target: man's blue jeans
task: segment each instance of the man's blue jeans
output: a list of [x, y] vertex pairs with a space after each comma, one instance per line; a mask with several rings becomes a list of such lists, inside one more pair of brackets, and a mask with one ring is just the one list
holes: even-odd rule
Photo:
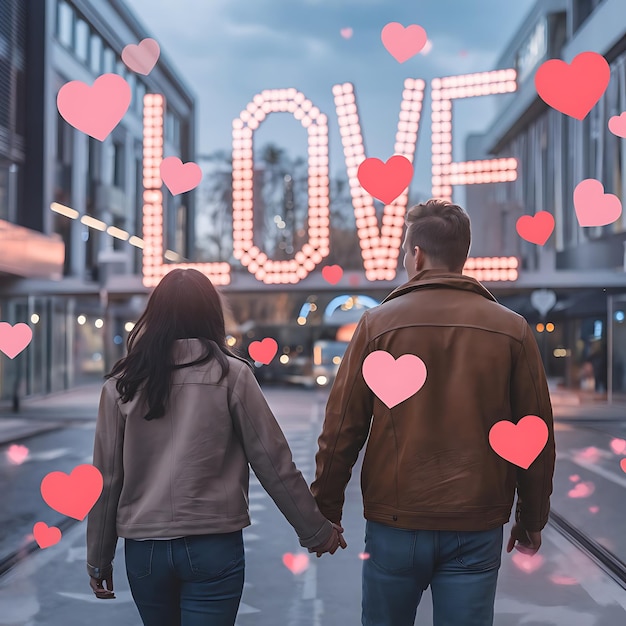
[[363, 562], [362, 626], [413, 626], [423, 591], [430, 585], [433, 602], [434, 626], [492, 626], [497, 579], [501, 558], [503, 538], [503, 527], [486, 531], [469, 531], [459, 532], [398, 529], [367, 520], [365, 553], [369, 555]]
[[126, 568], [131, 592], [145, 626], [234, 626], [243, 590], [245, 562], [242, 530], [233, 533], [183, 537], [179, 539], [137, 541], [125, 539]]

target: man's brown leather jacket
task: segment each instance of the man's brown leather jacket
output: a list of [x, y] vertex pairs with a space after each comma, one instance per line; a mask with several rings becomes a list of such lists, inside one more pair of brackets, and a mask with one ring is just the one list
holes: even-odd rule
[[[361, 474], [365, 519], [407, 529], [474, 531], [494, 529], [508, 522], [517, 488], [518, 498], [516, 517], [529, 531], [539, 531], [547, 524], [555, 458], [552, 409], [545, 374], [536, 341], [526, 320], [500, 304], [479, 282], [466, 276], [426, 269], [388, 296], [381, 305], [364, 313], [341, 364], [327, 404], [325, 420], [319, 443], [316, 478], [311, 488], [322, 513], [335, 523], [341, 520], [345, 489], [360, 451], [369, 436]], [[364, 358], [376, 350], [388, 351], [396, 360], [405, 353], [419, 356], [427, 367], [427, 377], [422, 389], [390, 410], [368, 387], [362, 373]], [[503, 459], [490, 447], [489, 430], [502, 419], [516, 423], [526, 415], [536, 415], [546, 422], [549, 434], [546, 446], [526, 471]]]

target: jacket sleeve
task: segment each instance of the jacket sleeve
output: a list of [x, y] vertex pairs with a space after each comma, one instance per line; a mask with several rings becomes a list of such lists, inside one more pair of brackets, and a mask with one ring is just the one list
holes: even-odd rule
[[363, 362], [370, 350], [368, 332], [368, 312], [361, 319], [343, 358], [328, 399], [322, 432], [318, 440], [319, 449], [316, 458], [316, 478], [311, 487], [312, 492], [322, 513], [333, 522], [339, 523], [341, 519], [346, 487], [351, 477], [352, 469], [369, 434], [373, 409], [373, 393], [367, 385], [362, 374]]
[[103, 475], [103, 491], [88, 515], [87, 530], [87, 569], [90, 576], [103, 579], [111, 573], [118, 538], [116, 525], [117, 509], [124, 478], [123, 465], [124, 420], [117, 402], [114, 383], [104, 385], [101, 395], [96, 427], [93, 460], [93, 464]]
[[525, 320], [521, 346], [514, 367], [511, 383], [511, 400], [512, 416], [515, 423], [527, 415], [536, 415], [545, 421], [548, 428], [548, 440], [540, 454], [527, 469], [517, 467], [517, 501], [515, 519], [530, 531], [540, 531], [547, 525], [550, 508], [550, 498], [553, 488], [553, 477], [556, 458], [552, 408], [545, 372], [537, 344], [528, 324]]
[[230, 409], [234, 427], [250, 464], [261, 484], [276, 504], [280, 511], [295, 530], [303, 547], [310, 548], [319, 546], [327, 541], [333, 531], [332, 525], [320, 512], [304, 478], [293, 462], [291, 451], [283, 433], [272, 412], [251, 370], [247, 365], [241, 367], [230, 396]]

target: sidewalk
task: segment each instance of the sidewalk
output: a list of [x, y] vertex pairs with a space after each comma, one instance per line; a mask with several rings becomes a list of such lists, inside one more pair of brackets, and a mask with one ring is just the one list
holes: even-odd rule
[[[97, 383], [77, 387], [71, 390], [42, 397], [23, 400], [20, 413], [13, 413], [10, 402], [0, 403], [0, 445], [11, 443], [23, 438], [62, 428], [70, 421], [79, 420], [96, 420], [102, 384]], [[605, 420], [626, 421], [626, 396], [614, 396], [614, 403], [610, 405], [598, 394], [561, 389], [549, 381], [549, 385], [555, 419]]]

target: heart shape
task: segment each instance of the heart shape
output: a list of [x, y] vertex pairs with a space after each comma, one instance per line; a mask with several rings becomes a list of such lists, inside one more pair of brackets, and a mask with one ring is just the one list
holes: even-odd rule
[[617, 116], [613, 116], [609, 119], [608, 126], [609, 130], [614, 134], [619, 137], [626, 138], [626, 111]]
[[595, 514], [599, 511], [599, 507], [597, 506], [592, 506], [588, 509], [591, 513]]
[[403, 63], [421, 51], [427, 43], [427, 35], [425, 30], [419, 25], [413, 24], [405, 28], [399, 22], [390, 22], [382, 29], [381, 36], [382, 43], [387, 50], [399, 63]]
[[366, 560], [370, 558], [370, 557], [369, 553], [362, 552], [358, 554], [360, 560]]
[[571, 65], [561, 60], [555, 59], [544, 62], [538, 69], [535, 76], [535, 84], [538, 95], [550, 106], [560, 112], [579, 120], [583, 120], [603, 95], [610, 81], [610, 66], [603, 56], [594, 52], [584, 52], [577, 55], [572, 61]]
[[507, 420], [500, 421], [493, 425], [489, 432], [489, 441], [492, 448], [497, 454], [506, 460], [527, 470], [546, 445], [548, 438], [548, 428], [544, 420], [537, 416], [527, 414], [516, 424]]
[[386, 163], [376, 158], [367, 158], [358, 166], [357, 177], [362, 187], [371, 195], [387, 204], [393, 202], [410, 184], [414, 171], [412, 163], [405, 157], [401, 155], [394, 155], [388, 159]]
[[327, 266], [322, 269], [322, 275], [324, 279], [328, 282], [333, 285], [337, 284], [341, 279], [343, 275], [343, 269], [338, 265], [334, 265], [330, 266]]
[[390, 409], [404, 401], [419, 391], [425, 383], [427, 376], [426, 366], [420, 358], [412, 354], [403, 354], [396, 360], [393, 355], [383, 350], [378, 350], [371, 353], [365, 358], [362, 368], [362, 373], [367, 385], [382, 402]]
[[539, 245], [544, 245], [547, 241], [554, 230], [555, 222], [554, 218], [549, 212], [541, 211], [532, 216], [528, 215], [520, 217], [516, 223], [516, 229], [521, 238], [532, 243]]
[[591, 495], [595, 491], [595, 487], [592, 482], [581, 482], [568, 492], [568, 497], [573, 498], [585, 498]]
[[261, 341], [255, 341], [251, 343], [248, 349], [249, 355], [256, 361], [268, 365], [275, 356], [278, 350], [278, 343], [272, 338], [266, 338]]
[[578, 482], [580, 479], [581, 478], [577, 475], [570, 475], [569, 479], [573, 482]]
[[625, 458], [620, 461], [620, 467], [626, 474], [626, 458]]
[[622, 212], [622, 205], [620, 200], [616, 195], [605, 193], [603, 184], [599, 181], [595, 179], [585, 179], [576, 186], [573, 197], [576, 215], [579, 223], [581, 227], [605, 226], [618, 220]]
[[611, 440], [610, 446], [612, 450], [615, 454], [622, 454], [626, 453], [626, 440], [618, 438], [615, 438]]
[[154, 67], [160, 55], [160, 49], [159, 45], [154, 39], [146, 38], [136, 45], [130, 44], [124, 47], [121, 56], [122, 60], [130, 70], [143, 75], [148, 75]]
[[131, 88], [124, 78], [115, 74], [104, 74], [95, 80], [92, 87], [80, 81], [72, 81], [62, 86], [57, 96], [57, 107], [62, 117], [72, 126], [84, 133], [103, 142], [124, 116], [127, 111], [131, 101]]
[[542, 556], [539, 553], [531, 556], [523, 553], [515, 553], [512, 557], [512, 561], [518, 568], [526, 573], [531, 573], [537, 570], [542, 566], [544, 561]]
[[341, 36], [345, 39], [349, 39], [352, 37], [353, 33], [353, 29], [348, 27], [349, 28], [342, 28], [340, 31]]
[[188, 162], [184, 164], [178, 157], [168, 157], [162, 160], [160, 167], [160, 172], [162, 180], [172, 194], [177, 195], [191, 190], [198, 186], [202, 178], [202, 169], [194, 162]]
[[90, 464], [83, 464], [74, 468], [69, 476], [61, 471], [48, 473], [41, 482], [41, 493], [44, 500], [52, 509], [64, 515], [80, 521], [84, 520], [87, 515], [102, 493], [103, 485], [103, 478], [101, 472], [94, 466]]
[[29, 453], [29, 449], [22, 445], [14, 444], [9, 447], [6, 454], [10, 462], [16, 465], [21, 465], [27, 458]]
[[34, 525], [33, 532], [33, 536], [39, 547], [43, 549], [56, 544], [61, 540], [62, 534], [59, 528], [55, 527], [49, 527], [43, 522], [38, 522]]
[[0, 351], [12, 359], [25, 349], [30, 343], [32, 339], [32, 329], [26, 323], [18, 323], [13, 326], [7, 322], [0, 322]]
[[299, 574], [303, 572], [308, 569], [309, 565], [309, 559], [308, 555], [301, 553], [296, 555], [289, 553], [283, 555], [282, 561], [284, 565], [294, 574]]

